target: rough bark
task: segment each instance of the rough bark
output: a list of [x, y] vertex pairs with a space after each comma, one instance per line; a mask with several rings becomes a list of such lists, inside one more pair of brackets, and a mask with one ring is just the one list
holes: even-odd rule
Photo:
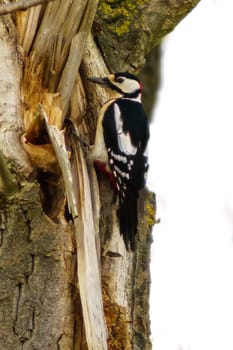
[[196, 5], [201, 0], [128, 0], [124, 1], [116, 0], [100, 0], [100, 2], [94, 26], [95, 34], [96, 39], [110, 70], [115, 71], [129, 70], [137, 73], [141, 70], [145, 63], [145, 56], [150, 52], [152, 48], [158, 45], [163, 37], [174, 29], [174, 28]]
[[[102, 76], [108, 73], [108, 68], [138, 70], [142, 65], [145, 55], [157, 41], [180, 20], [197, 1], [150, 1], [126, 2], [125, 11], [131, 10], [140, 20], [135, 28], [132, 22], [123, 31], [115, 33], [112, 28], [104, 40], [108, 40], [108, 50], [102, 45], [101, 30], [109, 31], [107, 14], [103, 12], [107, 5], [118, 10], [122, 20], [129, 18], [127, 12], [122, 12], [121, 1], [100, 1], [94, 32], [102, 51], [98, 48], [91, 32], [92, 23], [97, 9], [97, 1], [89, 0], [55, 1], [31, 8], [26, 11], [0, 17], [0, 63], [1, 67], [0, 104], [0, 322], [0, 348], [6, 350], [36, 350], [135, 349], [151, 349], [148, 301], [150, 277], [149, 272], [151, 230], [154, 223], [155, 197], [146, 191], [141, 192], [139, 210], [140, 220], [135, 253], [127, 253], [119, 233], [110, 185], [106, 179], [99, 177], [97, 181], [95, 172], [80, 144], [77, 140], [80, 136], [89, 143], [93, 142], [96, 124], [96, 118], [100, 105], [111, 95], [100, 87], [93, 87], [86, 81], [86, 76]], [[138, 45], [132, 47], [128, 42], [130, 32]], [[149, 29], [141, 30], [138, 26], [142, 19]], [[118, 64], [113, 54], [118, 44]], [[121, 50], [128, 54], [121, 55]]]
[[146, 58], [146, 63], [139, 75], [140, 79], [143, 84], [143, 90], [142, 101], [148, 118], [152, 118], [152, 113], [153, 109], [157, 102], [157, 94], [159, 90], [160, 84], [160, 73], [161, 51], [161, 45], [154, 47]]

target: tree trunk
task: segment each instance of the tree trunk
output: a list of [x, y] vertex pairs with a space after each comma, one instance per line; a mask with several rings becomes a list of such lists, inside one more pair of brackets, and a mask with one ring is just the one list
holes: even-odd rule
[[[162, 1], [126, 1], [125, 9], [122, 13], [121, 2], [116, 2], [114, 9], [118, 9], [118, 15], [112, 21], [111, 1], [100, 1], [92, 35], [91, 30], [98, 4], [96, 0], [85, 0], [63, 1], [55, 0], [49, 3], [45, 1], [24, 11], [0, 16], [0, 63], [1, 67], [0, 106], [0, 325], [0, 349], [9, 350], [58, 350], [150, 349], [149, 298], [150, 277], [149, 273], [151, 230], [154, 223], [155, 201], [154, 195], [145, 190], [141, 192], [139, 200], [139, 224], [135, 253], [127, 252], [119, 233], [113, 194], [108, 182], [102, 176], [98, 179], [79, 138], [85, 139], [88, 144], [93, 144], [97, 116], [100, 105], [111, 96], [100, 87], [93, 87], [86, 81], [86, 76], [102, 76], [108, 73], [108, 69], [137, 71], [143, 65], [144, 57], [158, 41], [150, 39], [149, 46], [139, 26], [150, 28], [149, 32], [160, 38], [178, 22], [198, 1], [174, 1], [170, 3]], [[133, 15], [143, 16], [135, 28], [131, 21], [123, 31], [115, 31], [120, 14], [122, 21], [132, 19], [127, 14], [133, 4]], [[129, 35], [136, 39], [136, 46], [128, 45]], [[124, 53], [118, 51], [118, 60], [115, 59], [117, 44]], [[26, 0], [20, 3], [25, 7], [30, 4]], [[5, 5], [5, 12], [10, 11], [9, 5]], [[141, 48], [138, 60], [135, 55]], [[157, 25], [152, 27], [152, 17]], [[111, 19], [113, 27], [109, 29]]]

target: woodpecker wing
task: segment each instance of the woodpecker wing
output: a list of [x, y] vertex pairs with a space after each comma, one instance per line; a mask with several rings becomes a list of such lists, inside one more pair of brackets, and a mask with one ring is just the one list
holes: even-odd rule
[[[110, 105], [105, 113], [103, 121], [104, 138], [109, 160], [110, 167], [116, 179], [121, 178], [122, 183], [124, 183], [128, 186], [133, 186], [137, 191], [145, 185], [145, 174], [148, 168], [147, 159], [145, 153], [149, 135], [148, 121], [142, 106], [141, 103], [129, 100], [119, 99]], [[120, 188], [119, 181], [116, 182]]]
[[123, 123], [123, 131], [130, 134], [131, 141], [134, 146], [140, 149], [143, 154], [146, 149], [147, 144], [149, 137], [149, 133], [148, 120], [143, 108], [142, 103], [138, 101], [132, 99], [124, 98], [116, 101], [120, 111], [120, 117]]
[[127, 99], [119, 99], [112, 103], [106, 111], [103, 120], [104, 139], [108, 154], [109, 164], [114, 177], [119, 198], [119, 209], [118, 213], [120, 224], [120, 230], [123, 236], [127, 248], [130, 243], [132, 251], [134, 248], [134, 237], [137, 227], [137, 204], [138, 192], [145, 184], [145, 175], [148, 169], [147, 158], [145, 152], [149, 136], [149, 131], [147, 118], [143, 109], [141, 103]]

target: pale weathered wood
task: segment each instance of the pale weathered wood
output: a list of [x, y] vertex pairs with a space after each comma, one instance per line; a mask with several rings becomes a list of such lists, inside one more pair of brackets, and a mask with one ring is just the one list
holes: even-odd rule
[[92, 195], [91, 197], [89, 178], [86, 166], [86, 162], [79, 146], [76, 153], [78, 162], [77, 165], [79, 177], [78, 182], [79, 180], [80, 212], [76, 222], [75, 221], [78, 244], [78, 273], [80, 285], [80, 292], [84, 317], [85, 328], [88, 346], [90, 350], [107, 350], [107, 332], [103, 310], [102, 292], [101, 283], [100, 261], [97, 255], [98, 249], [97, 234], [93, 214]]
[[85, 159], [82, 154], [82, 149], [77, 144], [76, 152], [79, 189], [79, 204], [75, 196], [74, 186], [68, 152], [65, 147], [64, 134], [57, 127], [48, 124], [48, 119], [42, 105], [40, 109], [46, 123], [46, 127], [57, 156], [63, 174], [68, 202], [69, 209], [74, 221], [75, 232], [77, 243], [78, 269], [78, 278], [86, 336], [89, 350], [103, 350], [107, 349], [107, 333], [103, 309], [101, 282], [100, 266], [97, 254], [96, 237], [96, 227], [94, 223], [93, 211], [93, 207], [91, 199], [90, 186]]
[[86, 32], [78, 32], [73, 38], [71, 44], [69, 56], [62, 74], [58, 89], [61, 95], [62, 103], [63, 104], [64, 116], [66, 115], [70, 102], [70, 100], [74, 85], [79, 69], [79, 68], [83, 54], [83, 52], [86, 42]]
[[[57, 126], [56, 113], [51, 109], [54, 98], [41, 88], [38, 95], [42, 103], [46, 102], [45, 109], [40, 108], [46, 122], [46, 126], [61, 168], [65, 185], [69, 210], [72, 215], [74, 222], [78, 262], [77, 261], [79, 286], [86, 337], [89, 349], [107, 349], [107, 334], [104, 317], [101, 287], [100, 260], [100, 248], [98, 233], [98, 196], [92, 204], [93, 194], [91, 195], [85, 159], [82, 154], [82, 150], [76, 144], [75, 149], [76, 166], [71, 168], [69, 161], [69, 154], [66, 150], [63, 132]], [[63, 116], [69, 104], [82, 56], [86, 39], [91, 27], [98, 1], [93, 2], [89, 1], [86, 8], [86, 1], [75, 1], [71, 3], [49, 4], [45, 11], [42, 22], [32, 45], [30, 59], [33, 65], [29, 64], [27, 72], [28, 76], [25, 86], [25, 94], [31, 91], [27, 86], [35, 82], [29, 78], [31, 69], [37, 80], [37, 64], [41, 61], [43, 52], [48, 63], [46, 67], [43, 79], [43, 84], [49, 84], [50, 90], [54, 90], [60, 78], [59, 71], [64, 64], [69, 48], [69, 57], [62, 74], [61, 91], [62, 104]], [[75, 35], [80, 20], [82, 30]], [[48, 57], [49, 46], [53, 47], [52, 56]], [[79, 8], [78, 18], [75, 18], [74, 13]], [[30, 145], [36, 149], [40, 152], [40, 146]], [[50, 112], [51, 116], [47, 118], [45, 110]], [[23, 146], [30, 152], [28, 143]], [[92, 169], [93, 177], [92, 183], [96, 183]], [[47, 163], [52, 156], [48, 154]], [[96, 197], [99, 191], [95, 190]], [[65, 21], [68, 16], [70, 21]], [[54, 45], [54, 33], [56, 41]], [[33, 114], [29, 119], [33, 120]], [[27, 120], [25, 124], [30, 125]], [[54, 17], [51, 23], [51, 16]], [[48, 97], [51, 96], [50, 103]], [[31, 100], [35, 103], [35, 99]]]
[[94, 0], [88, 2], [87, 7], [84, 14], [79, 31], [73, 38], [71, 44], [70, 53], [59, 84], [58, 90], [61, 94], [63, 104], [64, 112], [64, 117], [66, 114], [68, 109], [71, 96], [74, 85], [75, 79], [78, 73], [79, 68], [83, 54], [87, 38], [92, 26], [95, 14], [97, 9], [98, 1]]
[[49, 124], [47, 115], [42, 105], [40, 105], [40, 112], [43, 117], [45, 121], [46, 127], [48, 133], [60, 166], [62, 171], [65, 184], [66, 193], [68, 202], [69, 211], [74, 219], [78, 216], [77, 206], [77, 202], [74, 194], [73, 187], [73, 183], [71, 169], [69, 159], [69, 155], [66, 149], [65, 145], [64, 132], [59, 130], [56, 126]]
[[41, 4], [46, 3], [50, 1], [55, 1], [53, 0], [19, 0], [19, 1], [11, 3], [6, 4], [2, 6], [0, 6], [0, 15], [3, 15], [18, 11], [23, 10], [25, 10], [31, 7], [33, 7]]
[[23, 128], [22, 121], [19, 117], [20, 113], [20, 81], [22, 72], [21, 59], [18, 50], [17, 51], [15, 32], [13, 23], [9, 17], [0, 19], [0, 31], [1, 35], [0, 40], [0, 50], [1, 72], [0, 97], [1, 132], [0, 133], [0, 147], [2, 155], [9, 161], [8, 167], [15, 171], [19, 171], [26, 175], [30, 173], [32, 169], [28, 160], [27, 156], [24, 151], [23, 151], [19, 141], [19, 136], [22, 132]]
[[87, 4], [87, 0], [75, 0], [71, 2], [67, 1], [56, 1], [47, 5], [47, 6], [37, 33], [32, 47], [31, 60], [35, 70], [37, 65], [44, 64], [43, 81], [44, 85], [49, 85], [50, 91], [54, 92], [59, 84], [60, 76], [66, 62], [69, 52], [71, 42], [78, 30], [83, 19]]
[[17, 23], [19, 34], [19, 40], [21, 45], [22, 45], [25, 54], [28, 54], [29, 52], [35, 36], [42, 7], [42, 5], [38, 5], [29, 9], [29, 10], [24, 12], [18, 13], [17, 19]]

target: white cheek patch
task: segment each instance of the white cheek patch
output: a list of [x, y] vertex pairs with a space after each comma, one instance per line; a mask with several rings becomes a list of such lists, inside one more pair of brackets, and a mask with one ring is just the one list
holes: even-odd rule
[[123, 122], [121, 117], [121, 113], [119, 108], [117, 104], [114, 104], [114, 116], [117, 133], [118, 143], [120, 150], [127, 155], [135, 155], [137, 152], [137, 148], [132, 144], [130, 134], [127, 132], [126, 134], [123, 130]]
[[139, 81], [138, 83], [136, 80], [127, 79], [119, 86], [124, 92], [129, 93], [133, 92], [139, 89], [140, 89]]

